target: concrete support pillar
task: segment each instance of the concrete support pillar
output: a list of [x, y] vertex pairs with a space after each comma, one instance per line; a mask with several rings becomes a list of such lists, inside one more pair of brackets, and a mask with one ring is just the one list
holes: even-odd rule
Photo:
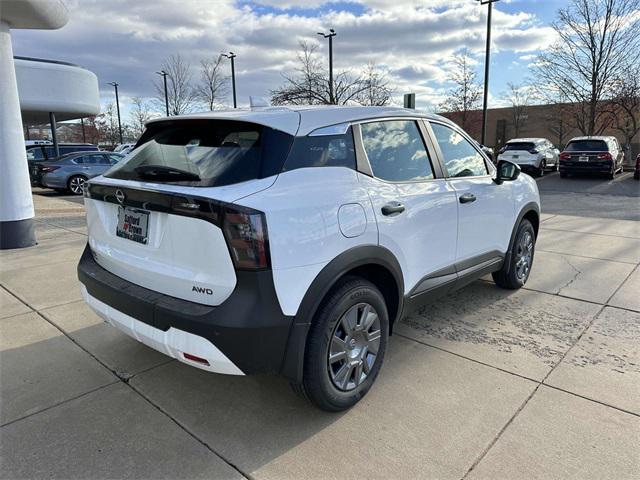
[[0, 21], [0, 211], [0, 249], [18, 248], [31, 246], [36, 243], [34, 227], [34, 212], [22, 124], [9, 24]]

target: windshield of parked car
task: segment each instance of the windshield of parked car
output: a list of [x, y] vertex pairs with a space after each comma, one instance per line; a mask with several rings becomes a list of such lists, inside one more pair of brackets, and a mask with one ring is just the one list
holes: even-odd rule
[[293, 141], [293, 136], [264, 126], [247, 122], [224, 120], [170, 120], [151, 124], [142, 136], [139, 146], [105, 176], [119, 179], [149, 181], [197, 186], [222, 186], [270, 176], [279, 173]]
[[576, 140], [570, 142], [565, 149], [567, 151], [608, 151], [607, 145], [605, 141], [599, 140]]
[[534, 149], [535, 149], [535, 144], [530, 142], [514, 142], [512, 143], [507, 143], [504, 148], [504, 151], [528, 151]]

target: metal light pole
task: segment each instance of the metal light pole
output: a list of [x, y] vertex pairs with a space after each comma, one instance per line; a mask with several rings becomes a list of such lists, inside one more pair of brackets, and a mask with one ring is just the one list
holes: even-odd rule
[[168, 74], [166, 71], [162, 70], [155, 73], [163, 77], [164, 89], [165, 102], [166, 114], [167, 117], [170, 116], [169, 109], [168, 95], [167, 82], [167, 78]]
[[481, 140], [481, 144], [486, 146], [487, 114], [488, 93], [489, 87], [490, 57], [491, 33], [492, 4], [500, 0], [477, 0], [482, 5], [488, 4], [487, 25], [486, 48], [484, 80], [483, 103], [482, 125]]
[[123, 142], [122, 128], [121, 123], [120, 110], [119, 101], [118, 88], [119, 84], [116, 82], [110, 82], [109, 84], [113, 86], [114, 86], [116, 99], [117, 112], [118, 122], [119, 136], [120, 144], [124, 143]]
[[335, 104], [334, 92], [333, 71], [333, 37], [337, 35], [334, 29], [329, 29], [329, 33], [327, 34], [323, 32], [317, 32], [317, 34], [329, 39], [329, 94], [330, 104]]
[[230, 59], [231, 65], [232, 81], [233, 103], [233, 108], [237, 108], [236, 90], [235, 67], [234, 59], [235, 59], [237, 55], [232, 52], [227, 53], [229, 54], [222, 53], [221, 55], [226, 58]]

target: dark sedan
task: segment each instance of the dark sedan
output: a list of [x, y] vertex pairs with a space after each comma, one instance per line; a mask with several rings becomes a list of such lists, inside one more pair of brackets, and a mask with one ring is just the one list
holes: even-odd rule
[[122, 159], [125, 155], [109, 152], [85, 152], [83, 153], [74, 153], [63, 156], [53, 161], [37, 163], [33, 173], [34, 183], [41, 187], [50, 188], [60, 191], [68, 191], [76, 195], [82, 195], [85, 182], [89, 179], [102, 174]]

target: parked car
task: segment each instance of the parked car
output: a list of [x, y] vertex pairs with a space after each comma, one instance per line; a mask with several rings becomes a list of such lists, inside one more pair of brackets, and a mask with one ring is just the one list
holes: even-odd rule
[[640, 153], [639, 153], [636, 158], [634, 173], [633, 179], [638, 180], [640, 179]]
[[112, 151], [115, 153], [120, 153], [124, 155], [125, 155], [131, 152], [135, 146], [135, 143], [128, 143], [124, 144], [120, 144]]
[[566, 178], [569, 174], [580, 173], [596, 173], [605, 174], [612, 180], [618, 172], [623, 172], [624, 153], [617, 139], [612, 136], [586, 136], [571, 139], [560, 156], [560, 175]]
[[68, 191], [76, 195], [82, 195], [85, 182], [89, 179], [102, 174], [125, 157], [121, 154], [109, 152], [87, 153], [81, 152], [68, 154], [53, 161], [45, 162], [38, 162], [35, 167], [34, 178], [36, 184], [41, 187], [50, 188], [61, 191]]
[[550, 169], [554, 171], [558, 169], [560, 153], [550, 141], [544, 138], [521, 138], [509, 140], [499, 152], [498, 161], [503, 160], [509, 160], [519, 165], [523, 170], [536, 176], [543, 176], [546, 170]]
[[84, 190], [89, 242], [78, 264], [78, 274], [84, 299], [102, 318], [145, 344], [191, 366], [224, 374], [279, 373], [290, 379], [296, 389], [322, 409], [335, 412], [351, 407], [368, 392], [380, 371], [393, 325], [416, 309], [491, 272], [497, 285], [512, 290], [524, 286], [532, 267], [541, 203], [535, 181], [508, 160], [495, 167], [466, 133], [446, 118], [392, 107], [324, 107], [221, 111], [150, 121], [135, 151], [104, 175], [91, 179]]
[[[35, 165], [40, 162], [44, 162], [53, 160], [57, 158], [55, 149], [50, 141], [45, 143], [28, 143], [26, 146], [27, 159], [32, 186], [37, 184], [34, 177], [36, 171]], [[58, 148], [61, 157], [70, 153], [86, 151], [98, 151], [99, 149], [96, 145], [85, 143], [59, 143]]]

